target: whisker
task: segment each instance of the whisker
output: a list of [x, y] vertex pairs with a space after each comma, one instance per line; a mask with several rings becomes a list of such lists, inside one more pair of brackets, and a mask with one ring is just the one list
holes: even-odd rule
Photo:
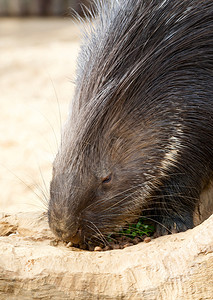
[[[60, 132], [62, 132], [62, 125], [61, 110], [60, 105], [58, 97], [54, 83], [50, 75], [49, 74], [50, 81], [51, 81], [54, 92], [56, 99], [58, 108], [59, 116]], [[61, 139], [61, 145], [62, 143], [62, 138]], [[62, 137], [62, 135], [60, 136]]]
[[[124, 194], [129, 191], [135, 188], [136, 187], [132, 187], [130, 188], [125, 190], [118, 193], [114, 195], [110, 198], [107, 199], [107, 201], [111, 201], [110, 200], [120, 196], [123, 194]], [[103, 199], [99, 199], [99, 200], [93, 203], [92, 203], [83, 210], [83, 211], [92, 207], [93, 206], [97, 207], [96, 206], [100, 203], [103, 204]]]
[[92, 227], [88, 225], [87, 224], [88, 228], [90, 228], [93, 232], [94, 230], [95, 234], [93, 234], [89, 240], [90, 241], [93, 243], [93, 240], [96, 239], [100, 241], [102, 243], [104, 243], [103, 239], [101, 238], [99, 233]]
[[108, 243], [104, 236], [99, 229], [94, 223], [95, 222], [89, 221], [87, 219], [87, 222], [91, 223], [97, 230], [101, 238], [103, 238], [103, 241], [104, 245], [108, 244]]
[[57, 151], [59, 148], [58, 140], [57, 136], [56, 131], [55, 131], [53, 126], [49, 120], [42, 112], [37, 109], [33, 107], [34, 111], [35, 110], [42, 116], [49, 126], [53, 133], [54, 138], [55, 142], [55, 145], [57, 149], [53, 151], [51, 146], [49, 142], [45, 139], [49, 146], [51, 153], [55, 156]]
[[[114, 207], [116, 207], [123, 202], [125, 202], [126, 198], [130, 197], [128, 194], [127, 196], [123, 198], [119, 201], [113, 204], [113, 205], [108, 208], [104, 209], [103, 212], [105, 212], [112, 209]], [[131, 196], [137, 192], [139, 191], [136, 191], [132, 193]]]
[[[2, 164], [0, 164], [3, 168], [4, 168], [11, 174], [20, 182], [31, 191], [33, 192], [33, 193], [45, 206], [46, 208], [46, 202], [44, 202], [44, 199], [32, 188], [30, 184], [28, 184], [21, 178], [11, 170], [4, 165]], [[36, 188], [41, 192], [43, 196], [45, 196], [42, 191], [41, 187], [38, 188], [38, 184], [34, 182], [35, 183], [33, 183]], [[29, 205], [29, 203], [25, 203], [28, 205]], [[46, 200], [47, 202], [47, 199]]]
[[49, 194], [49, 188], [48, 190], [47, 185], [44, 179], [44, 177], [40, 166], [38, 162], [38, 161], [37, 159], [37, 164], [41, 179], [42, 179], [43, 187], [44, 185], [45, 193], [43, 190], [43, 193], [45, 197], [45, 199], [47, 199]]

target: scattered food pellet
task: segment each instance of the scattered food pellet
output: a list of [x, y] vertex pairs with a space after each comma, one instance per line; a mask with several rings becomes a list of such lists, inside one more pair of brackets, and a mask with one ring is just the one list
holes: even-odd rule
[[72, 242], [68, 242], [66, 246], [68, 248], [73, 246], [73, 243]]
[[150, 237], [146, 237], [144, 240], [145, 243], [149, 243], [151, 240], [151, 238]]
[[[141, 242], [149, 243], [154, 237], [153, 235], [154, 231], [154, 225], [146, 220], [145, 219], [145, 223], [143, 218], [139, 218], [139, 219], [132, 223], [126, 225], [118, 231], [108, 234], [104, 243], [97, 240], [91, 241], [93, 240], [82, 242], [77, 244], [70, 242], [64, 242], [64, 244], [67, 248], [72, 247], [76, 248], [80, 250], [99, 251], [106, 251], [110, 250], [123, 249], [127, 247], [139, 244]], [[52, 241], [51, 245], [57, 246], [58, 241]]]
[[96, 246], [94, 249], [94, 251], [102, 251], [103, 250], [100, 246]]

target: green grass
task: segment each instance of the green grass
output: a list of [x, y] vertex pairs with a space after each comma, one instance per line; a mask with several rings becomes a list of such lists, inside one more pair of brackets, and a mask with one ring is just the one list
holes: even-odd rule
[[139, 219], [139, 221], [135, 224], [128, 224], [128, 227], [120, 231], [121, 236], [127, 236], [133, 239], [136, 237], [140, 237], [144, 235], [150, 236], [151, 235], [154, 233], [154, 225], [146, 224], [145, 224], [143, 219]]
[[108, 240], [110, 243], [113, 239], [114, 240], [113, 236], [118, 236], [120, 237], [125, 236], [130, 238], [133, 239], [137, 237], [141, 237], [145, 235], [147, 236], [151, 236], [154, 232], [154, 225], [152, 224], [147, 223], [145, 219], [144, 221], [144, 218], [140, 218], [137, 223], [129, 224], [126, 225], [122, 230], [115, 234], [112, 234], [108, 235]]

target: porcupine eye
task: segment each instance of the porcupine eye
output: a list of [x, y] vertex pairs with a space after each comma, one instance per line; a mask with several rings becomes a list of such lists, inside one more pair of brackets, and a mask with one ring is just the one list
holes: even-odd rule
[[107, 184], [111, 182], [112, 176], [110, 173], [107, 177], [102, 178], [102, 182], [103, 184]]

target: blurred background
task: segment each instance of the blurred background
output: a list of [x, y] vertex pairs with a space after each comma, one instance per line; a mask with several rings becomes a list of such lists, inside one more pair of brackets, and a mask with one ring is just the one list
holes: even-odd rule
[[0, 0], [0, 16], [57, 16], [61, 16], [65, 15], [70, 14], [70, 11], [74, 10], [81, 15], [85, 7], [89, 7], [92, 1], [88, 0]]
[[47, 0], [0, 0], [0, 136], [0, 212], [9, 212], [28, 211], [45, 209], [48, 199], [49, 184], [51, 177], [51, 167], [60, 139], [61, 122], [63, 125], [69, 110], [69, 103], [73, 99], [76, 63], [80, 41], [80, 35], [79, 24], [74, 23], [71, 12], [72, 8], [82, 15], [81, 4], [89, 6], [89, 1]]

